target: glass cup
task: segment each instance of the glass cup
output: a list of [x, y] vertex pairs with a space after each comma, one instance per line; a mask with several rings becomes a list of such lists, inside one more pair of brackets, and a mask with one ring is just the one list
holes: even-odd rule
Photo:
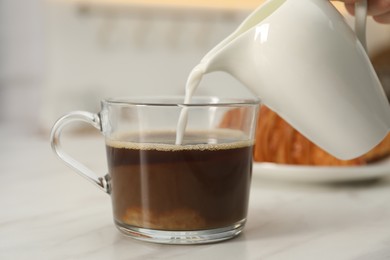
[[[221, 241], [234, 237], [242, 232], [246, 221], [252, 168], [252, 156], [259, 103], [258, 99], [224, 99], [209, 97], [194, 97], [191, 104], [183, 104], [184, 97], [148, 97], [144, 98], [109, 99], [101, 101], [102, 109], [96, 114], [80, 111], [71, 112], [58, 120], [53, 127], [51, 134], [51, 144], [54, 151], [62, 160], [74, 170], [94, 183], [111, 196], [115, 224], [120, 231], [129, 236], [140, 240], [171, 244], [195, 244]], [[84, 121], [99, 129], [105, 138], [107, 159], [109, 172], [104, 177], [100, 177], [94, 172], [72, 158], [61, 149], [60, 142], [61, 131], [64, 126], [73, 121]], [[188, 114], [187, 123], [181, 144], [176, 144], [177, 126], [184, 108]]]

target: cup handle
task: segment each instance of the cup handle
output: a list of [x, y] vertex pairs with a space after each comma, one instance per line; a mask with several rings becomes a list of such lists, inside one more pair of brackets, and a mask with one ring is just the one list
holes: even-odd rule
[[82, 176], [96, 185], [100, 188], [105, 192], [109, 194], [110, 192], [109, 184], [107, 179], [103, 177], [98, 177], [98, 175], [87, 167], [73, 158], [63, 151], [60, 140], [62, 129], [68, 124], [72, 122], [79, 121], [85, 122], [90, 124], [96, 128], [101, 131], [101, 122], [99, 114], [95, 114], [87, 112], [81, 111], [74, 111], [64, 116], [57, 120], [52, 129], [50, 137], [51, 146], [55, 154], [71, 168]]
[[366, 51], [367, 51], [366, 34], [366, 29], [367, 9], [367, 0], [358, 0], [355, 4], [355, 32], [357, 37]]

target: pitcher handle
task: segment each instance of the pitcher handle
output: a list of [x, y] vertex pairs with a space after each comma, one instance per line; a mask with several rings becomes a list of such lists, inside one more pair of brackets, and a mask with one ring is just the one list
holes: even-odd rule
[[101, 131], [101, 122], [99, 114], [96, 114], [83, 111], [75, 111], [65, 115], [57, 120], [53, 127], [51, 132], [50, 139], [51, 146], [55, 154], [71, 168], [82, 176], [96, 185], [109, 195], [110, 191], [107, 179], [103, 177], [98, 177], [98, 175], [87, 167], [73, 158], [63, 151], [60, 140], [62, 129], [68, 124], [72, 122], [79, 121], [85, 122], [90, 124], [97, 129]]
[[367, 0], [358, 0], [355, 4], [355, 32], [357, 36], [357, 37], [366, 51], [367, 51], [366, 34], [366, 29], [367, 9]]

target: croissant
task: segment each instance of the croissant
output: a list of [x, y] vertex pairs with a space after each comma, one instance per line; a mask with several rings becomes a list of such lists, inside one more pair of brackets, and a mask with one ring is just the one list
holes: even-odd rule
[[[255, 137], [255, 142], [253, 158], [257, 162], [269, 162], [283, 164], [303, 165], [324, 166], [345, 166], [364, 165], [384, 158], [390, 155], [390, 134], [380, 143], [369, 152], [357, 158], [350, 160], [340, 160], [320, 148], [301, 134], [274, 112], [266, 106], [262, 106], [260, 109]], [[231, 110], [225, 116], [221, 123], [221, 127], [230, 127], [237, 128], [243, 116], [241, 110]]]

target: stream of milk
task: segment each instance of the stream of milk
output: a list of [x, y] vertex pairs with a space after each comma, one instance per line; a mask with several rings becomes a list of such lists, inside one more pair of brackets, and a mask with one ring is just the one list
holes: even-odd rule
[[[194, 93], [198, 87], [206, 70], [204, 63], [201, 63], [196, 66], [193, 69], [189, 75], [189, 76], [186, 83], [184, 104], [190, 104], [192, 97]], [[185, 131], [187, 125], [188, 117], [188, 107], [184, 106], [181, 111], [177, 126], [176, 133], [176, 142], [174, 142], [178, 145], [182, 144]]]

